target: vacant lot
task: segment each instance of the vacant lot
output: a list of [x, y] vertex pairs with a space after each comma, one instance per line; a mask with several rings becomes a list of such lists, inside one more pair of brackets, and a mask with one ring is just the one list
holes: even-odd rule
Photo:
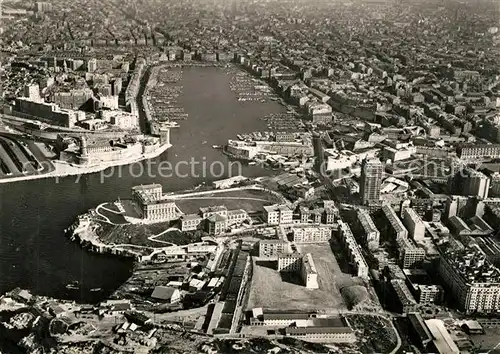
[[262, 211], [264, 206], [279, 202], [277, 197], [264, 191], [256, 190], [243, 190], [239, 191], [234, 191], [215, 193], [206, 194], [199, 196], [183, 198], [175, 201], [177, 205], [185, 214], [198, 213], [200, 207], [204, 207], [218, 205], [225, 205], [229, 210], [238, 209], [243, 209], [249, 212]]
[[342, 275], [328, 244], [307, 245], [304, 251], [311, 253], [318, 272], [319, 289], [309, 289], [305, 288], [300, 278], [300, 275], [292, 276], [287, 275], [283, 276], [276, 271], [276, 262], [260, 261], [254, 259], [250, 295], [247, 308], [262, 307], [272, 310], [329, 310], [346, 309], [337, 285], [337, 280], [346, 281], [345, 277], [350, 277], [347, 275]]
[[328, 279], [325, 284], [335, 284], [334, 290], [338, 291], [345, 286], [351, 286], [355, 284], [363, 284], [359, 280], [352, 278], [354, 277], [339, 264], [340, 261], [332, 250], [332, 245], [328, 243], [321, 244], [308, 244], [296, 245], [299, 252], [304, 254], [311, 253], [318, 272], [318, 279]]

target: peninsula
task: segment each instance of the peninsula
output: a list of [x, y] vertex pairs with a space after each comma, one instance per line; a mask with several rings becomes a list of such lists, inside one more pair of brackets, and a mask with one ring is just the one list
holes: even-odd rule
[[[221, 339], [265, 337], [274, 341], [264, 328], [277, 327], [276, 338], [301, 339], [309, 342], [326, 343], [336, 352], [356, 352], [360, 346], [360, 336], [372, 330], [380, 332], [382, 340], [373, 345], [387, 352], [398, 346], [398, 335], [389, 318], [384, 312], [368, 279], [368, 268], [356, 242], [342, 246], [343, 225], [334, 201], [298, 197], [292, 193], [298, 181], [294, 180], [287, 193], [283, 184], [291, 175], [284, 174], [276, 177], [247, 178], [239, 175], [216, 181], [197, 190], [165, 193], [161, 184], [140, 185], [133, 187], [129, 198], [101, 204], [81, 215], [66, 231], [70, 238], [90, 251], [134, 258], [136, 262], [134, 273], [101, 307], [104, 312], [115, 314], [114, 306], [123, 310], [128, 326], [144, 326], [148, 323], [165, 328], [174, 324], [188, 332]], [[355, 269], [344, 273], [337, 262], [353, 252], [360, 252], [355, 256]], [[301, 335], [279, 319], [291, 317], [290, 321], [304, 320], [306, 335]], [[293, 347], [300, 346], [299, 342], [294, 342]], [[329, 242], [337, 245], [330, 249]]]

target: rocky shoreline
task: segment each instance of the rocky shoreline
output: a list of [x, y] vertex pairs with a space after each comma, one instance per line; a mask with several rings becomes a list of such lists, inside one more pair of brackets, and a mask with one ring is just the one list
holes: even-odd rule
[[88, 213], [80, 215], [77, 219], [69, 228], [65, 230], [66, 236], [72, 241], [76, 242], [84, 249], [88, 251], [100, 254], [106, 254], [129, 258], [134, 258], [135, 261], [140, 261], [142, 255], [133, 251], [111, 245], [105, 244], [99, 241], [99, 238], [94, 229]]

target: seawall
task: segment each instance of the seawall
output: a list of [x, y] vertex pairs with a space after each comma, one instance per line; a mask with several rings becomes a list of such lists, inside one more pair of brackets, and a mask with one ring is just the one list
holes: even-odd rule
[[141, 155], [135, 158], [119, 160], [92, 166], [75, 166], [59, 160], [52, 161], [55, 168], [55, 171], [43, 174], [29, 175], [25, 176], [1, 178], [0, 183], [9, 183], [46, 178], [55, 178], [60, 177], [75, 176], [94, 173], [103, 171], [108, 168], [126, 165], [157, 157], [163, 153], [173, 145], [170, 144], [164, 144], [152, 152]]

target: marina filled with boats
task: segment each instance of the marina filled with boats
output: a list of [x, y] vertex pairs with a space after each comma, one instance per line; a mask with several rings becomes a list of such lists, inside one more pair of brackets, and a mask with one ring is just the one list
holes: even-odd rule
[[168, 66], [160, 66], [152, 69], [145, 94], [144, 105], [148, 112], [152, 121], [163, 122], [182, 120], [188, 119], [188, 115], [183, 108], [178, 102], [178, 97], [183, 93], [183, 86], [181, 83], [183, 73], [181, 68], [177, 67], [173, 68]]
[[277, 100], [278, 97], [267, 83], [253, 77], [247, 72], [238, 70], [232, 67], [228, 72], [228, 74], [232, 75], [232, 79], [230, 83], [230, 88], [237, 96], [239, 102], [254, 101], [263, 103], [271, 99]]

